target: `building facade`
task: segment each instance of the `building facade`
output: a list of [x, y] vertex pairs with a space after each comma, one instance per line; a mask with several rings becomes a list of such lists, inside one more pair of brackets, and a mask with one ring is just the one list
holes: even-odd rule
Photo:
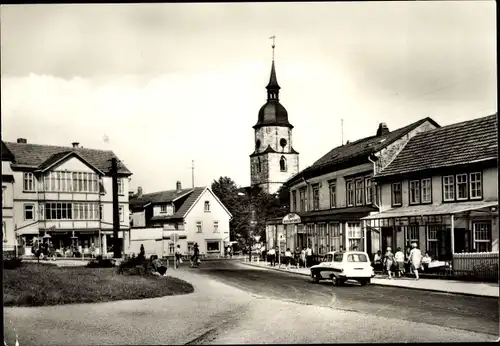
[[[75, 143], [70, 147], [30, 144], [24, 139], [18, 139], [16, 143], [6, 142], [6, 146], [13, 155], [13, 162], [9, 165], [13, 175], [12, 194], [12, 203], [13, 234], [7, 230], [8, 246], [17, 247], [21, 255], [30, 255], [34, 240], [52, 242], [56, 250], [63, 252], [73, 246], [80, 247], [83, 253], [87, 253], [93, 244], [97, 253], [106, 253], [111, 251], [113, 227], [112, 180], [110, 168], [110, 160], [116, 157], [112, 151], [108, 151], [84, 148]], [[119, 204], [121, 237], [126, 237], [129, 229], [128, 204], [128, 185], [131, 172], [121, 163], [118, 173]], [[8, 220], [4, 214], [4, 221]]]
[[[206, 187], [197, 187], [193, 189], [182, 189], [181, 183], [177, 182], [176, 189], [147, 194], [143, 194], [140, 187], [138, 193], [131, 198], [131, 239], [129, 252], [138, 253], [142, 243], [148, 255], [154, 254], [166, 256], [174, 254], [176, 245], [180, 245], [181, 252], [186, 255], [192, 253], [194, 243], [198, 243], [201, 256], [218, 257], [224, 254], [224, 247], [229, 245], [229, 223], [232, 217], [230, 213], [210, 189]], [[178, 240], [174, 239], [174, 233], [178, 236]]]
[[321, 255], [327, 252], [357, 247], [361, 250], [366, 248], [363, 238], [361, 218], [378, 211], [379, 197], [373, 177], [375, 171], [391, 162], [411, 138], [419, 133], [439, 127], [432, 119], [426, 118], [391, 132], [384, 123], [380, 124], [375, 135], [334, 148], [312, 165], [290, 179], [286, 184], [290, 190], [290, 212], [298, 216], [299, 223], [292, 225], [283, 225], [281, 219], [272, 220], [266, 224], [266, 236], [268, 247], [280, 246], [281, 252], [286, 248], [305, 247], [310, 246], [316, 255]]
[[497, 253], [497, 264], [499, 247], [498, 216], [497, 115], [490, 116], [459, 123], [422, 133], [412, 138], [401, 152], [390, 164], [375, 175], [380, 192], [380, 212], [365, 218], [365, 230], [368, 238], [372, 239], [370, 251], [384, 250], [387, 246], [404, 248], [413, 243], [417, 243], [422, 252], [428, 252], [433, 259], [450, 262], [454, 256], [470, 253]]
[[1, 142], [2, 174], [2, 241], [4, 253], [8, 252], [15, 253], [15, 240], [16, 236], [14, 228], [15, 223], [14, 216], [14, 175], [11, 166], [14, 161], [14, 157], [3, 141]]
[[279, 95], [280, 87], [277, 81], [274, 58], [272, 62], [270, 79], [267, 88], [267, 102], [260, 109], [258, 115], [258, 122], [253, 126], [255, 135], [254, 141], [255, 147], [254, 151], [250, 156], [251, 186], [260, 186], [266, 193], [275, 193], [289, 178], [298, 173], [299, 169], [299, 153], [293, 149], [292, 131], [293, 127], [288, 120], [288, 114], [286, 110], [279, 101]]

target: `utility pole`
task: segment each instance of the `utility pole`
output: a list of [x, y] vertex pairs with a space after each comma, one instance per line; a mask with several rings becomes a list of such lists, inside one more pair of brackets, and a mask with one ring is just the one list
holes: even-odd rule
[[341, 119], [341, 137], [342, 145], [344, 145], [343, 136], [343, 119]]
[[192, 160], [192, 168], [191, 166], [192, 174], [192, 186], [193, 190], [195, 188], [194, 175], [194, 168], [195, 170], [194, 164], [194, 160]]
[[118, 189], [118, 158], [112, 158], [111, 161], [112, 188], [112, 194], [113, 216], [113, 239], [114, 237], [113, 246], [114, 258], [116, 259], [121, 258], [121, 244], [119, 239], [120, 221], [119, 212]]

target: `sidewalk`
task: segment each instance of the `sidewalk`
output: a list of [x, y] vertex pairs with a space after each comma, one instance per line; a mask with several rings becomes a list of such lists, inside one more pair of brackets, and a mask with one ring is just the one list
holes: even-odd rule
[[[409, 289], [415, 289], [465, 295], [473, 296], [492, 297], [499, 298], [499, 287], [498, 283], [470, 282], [451, 280], [423, 279], [416, 280], [409, 278], [394, 279], [390, 280], [385, 276], [377, 275], [371, 279], [371, 284], [375, 285], [399, 287]], [[310, 277], [310, 270], [307, 268], [296, 269], [296, 267], [291, 267], [288, 271], [283, 264], [280, 270], [278, 267], [271, 267], [267, 262], [242, 262], [243, 264], [273, 270], [285, 272], [292, 274], [306, 276]]]

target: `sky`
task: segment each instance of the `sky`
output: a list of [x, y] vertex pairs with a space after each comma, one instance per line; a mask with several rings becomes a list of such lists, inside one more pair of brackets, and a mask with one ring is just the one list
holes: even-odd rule
[[275, 61], [281, 102], [287, 110], [293, 128], [293, 146], [300, 154], [300, 169], [304, 169], [341, 142], [341, 118], [344, 141], [375, 135], [379, 123], [384, 122], [392, 130], [429, 116], [442, 126], [492, 114], [497, 110], [495, 1], [394, 2], [116, 4], [1, 5], [1, 105], [2, 139], [9, 142], [24, 137], [30, 143], [71, 146], [72, 141], [89, 148], [113, 150], [132, 173], [131, 188], [143, 187], [145, 193], [175, 188], [176, 181], [181, 181], [183, 187], [191, 187], [191, 162], [195, 161], [195, 186], [208, 186], [221, 176], [230, 176], [240, 187], [250, 184], [250, 155], [254, 148], [254, 126], [260, 107], [265, 103], [272, 56], [270, 36], [276, 35]]

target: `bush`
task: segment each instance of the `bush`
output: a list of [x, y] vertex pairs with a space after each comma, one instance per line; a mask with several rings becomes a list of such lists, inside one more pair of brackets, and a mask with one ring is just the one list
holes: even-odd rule
[[93, 259], [87, 263], [86, 267], [89, 268], [108, 268], [113, 267], [115, 266], [115, 262], [111, 259], [103, 258], [102, 255], [98, 255], [95, 260]]
[[151, 274], [151, 265], [150, 261], [146, 260], [144, 257], [140, 256], [141, 257], [133, 257], [124, 259], [120, 264], [118, 268], [118, 274], [129, 275], [139, 275], [143, 276]]
[[6, 269], [10, 270], [18, 268], [22, 265], [22, 259], [18, 257], [13, 257], [5, 259], [4, 258], [3, 264], [3, 268]]

